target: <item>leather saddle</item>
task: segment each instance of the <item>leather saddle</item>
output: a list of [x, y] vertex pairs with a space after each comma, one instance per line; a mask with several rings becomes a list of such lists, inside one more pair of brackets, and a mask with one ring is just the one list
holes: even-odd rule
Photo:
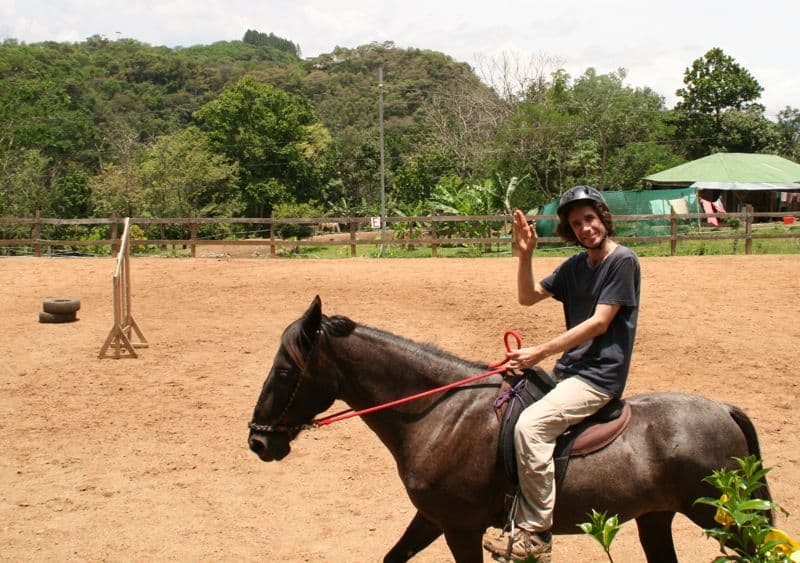
[[[520, 377], [506, 378], [494, 402], [495, 411], [501, 423], [499, 443], [498, 447], [506, 475], [514, 485], [518, 485], [518, 480], [514, 439], [514, 428], [522, 411], [543, 396], [556, 385], [556, 380], [542, 368], [525, 369]], [[631, 411], [627, 402], [621, 399], [614, 399], [593, 415], [571, 427], [557, 439], [554, 455], [556, 486], [560, 486], [565, 475], [570, 457], [587, 455], [605, 447], [623, 432], [630, 419]]]

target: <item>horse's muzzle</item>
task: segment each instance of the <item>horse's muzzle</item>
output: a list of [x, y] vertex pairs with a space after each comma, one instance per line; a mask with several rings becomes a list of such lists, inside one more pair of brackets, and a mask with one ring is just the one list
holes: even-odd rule
[[249, 447], [263, 462], [282, 460], [290, 451], [290, 444], [287, 434], [269, 434], [251, 431], [249, 436], [248, 443]]

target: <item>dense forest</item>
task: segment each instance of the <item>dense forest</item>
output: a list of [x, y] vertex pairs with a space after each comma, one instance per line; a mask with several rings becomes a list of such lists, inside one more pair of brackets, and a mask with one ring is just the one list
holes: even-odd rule
[[155, 47], [130, 39], [111, 40], [97, 35], [78, 43], [4, 41], [0, 49], [0, 215], [71, 218], [110, 216], [262, 216], [375, 215], [381, 200], [381, 128], [383, 124], [385, 189], [389, 214], [492, 213], [512, 205], [529, 208], [550, 200], [571, 184], [588, 183], [605, 190], [638, 189], [644, 176], [716, 151], [773, 153], [800, 160], [800, 110], [788, 106], [772, 121], [758, 101], [763, 91], [756, 78], [717, 47], [688, 62], [676, 107], [667, 109], [662, 96], [650, 89], [627, 87], [625, 69], [602, 75], [590, 67], [581, 76], [571, 77], [553, 60], [505, 56], [483, 62], [474, 68], [435, 51], [396, 48], [392, 43], [374, 43], [302, 59], [299, 45], [271, 34], [248, 29], [241, 40], [182, 48]]

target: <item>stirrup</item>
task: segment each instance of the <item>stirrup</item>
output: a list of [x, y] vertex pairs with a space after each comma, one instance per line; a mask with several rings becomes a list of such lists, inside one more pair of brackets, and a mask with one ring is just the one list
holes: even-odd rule
[[502, 532], [508, 532], [508, 544], [504, 555], [491, 554], [492, 559], [501, 563], [514, 563], [511, 555], [513, 547], [516, 514], [521, 493], [519, 486], [517, 486], [508, 511], [506, 519], [506, 525], [502, 528]]
[[540, 558], [536, 555], [531, 555], [524, 559], [517, 559], [513, 558], [512, 553], [514, 538], [514, 533], [516, 530], [516, 513], [518, 508], [521, 491], [518, 485], [513, 497], [507, 515], [506, 525], [500, 530], [504, 533], [508, 533], [508, 544], [505, 553], [501, 555], [490, 552], [491, 558], [499, 563], [540, 563]]

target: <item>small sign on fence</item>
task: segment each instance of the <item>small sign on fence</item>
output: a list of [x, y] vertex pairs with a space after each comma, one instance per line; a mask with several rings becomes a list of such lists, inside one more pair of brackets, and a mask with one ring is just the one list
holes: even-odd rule
[[371, 224], [371, 228], [374, 229], [380, 229], [381, 227], [381, 217], [377, 216], [379, 217], [372, 217], [370, 218]]

